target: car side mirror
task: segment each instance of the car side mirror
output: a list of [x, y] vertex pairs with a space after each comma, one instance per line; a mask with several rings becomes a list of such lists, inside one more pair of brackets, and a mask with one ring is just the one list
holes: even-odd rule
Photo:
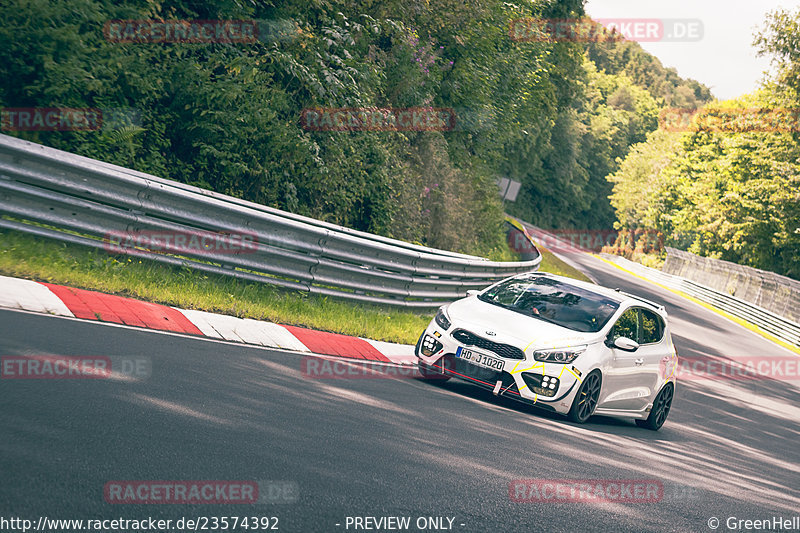
[[639, 348], [639, 344], [635, 341], [629, 338], [625, 337], [618, 337], [612, 342], [612, 347], [625, 351], [630, 352], [634, 352]]
[[478, 290], [467, 290], [466, 293], [467, 297], [472, 296], [479, 294], [481, 292]]

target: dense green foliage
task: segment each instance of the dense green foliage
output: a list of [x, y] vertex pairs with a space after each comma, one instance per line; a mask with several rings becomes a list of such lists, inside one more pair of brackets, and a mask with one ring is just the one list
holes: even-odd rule
[[[273, 3], [263, 0], [226, 0], [210, 3], [179, 0], [8, 0], [0, 6], [0, 107], [90, 107], [136, 111], [139, 118], [130, 123], [88, 132], [19, 132], [13, 134], [59, 148], [363, 230], [438, 247], [497, 256], [503, 248], [502, 207], [494, 181], [502, 175], [524, 183], [517, 202], [504, 206], [514, 214], [545, 227], [610, 227], [614, 219], [607, 175], [616, 171], [628, 148], [657, 127], [658, 108], [678, 102], [709, 100], [708, 90], [665, 69], [635, 44], [516, 42], [508, 36], [509, 21], [519, 17], [566, 18], [583, 16], [582, 0], [538, 0], [517, 4], [493, 0], [472, 3], [444, 0], [423, 3], [321, 0]], [[116, 19], [256, 19], [265, 21], [261, 41], [254, 43], [179, 44], [110, 42], [103, 35], [104, 22]], [[459, 120], [454, 131], [334, 132], [306, 131], [299, 120], [303, 109], [311, 107], [405, 107], [430, 106], [454, 109]]]
[[623, 74], [637, 85], [645, 88], [660, 102], [670, 107], [695, 108], [710, 101], [712, 97], [709, 89], [696, 81], [681, 78], [674, 68], [665, 68], [657, 58], [649, 54], [636, 43], [624, 41], [611, 46], [601, 43], [591, 43], [588, 47], [588, 57], [601, 69], [610, 74]]
[[[655, 131], [648, 136], [647, 142], [634, 146], [618, 171], [609, 178], [614, 184], [613, 201], [621, 226], [655, 228], [665, 233], [667, 244], [696, 253], [770, 270], [800, 279], [800, 148], [799, 87], [800, 57], [797, 44], [800, 40], [800, 11], [792, 14], [780, 10], [770, 16], [766, 29], [755, 38], [760, 51], [773, 57], [778, 67], [775, 79], [766, 82], [760, 91], [736, 99], [710, 104], [694, 117], [685, 132]], [[752, 117], [754, 110], [795, 109], [793, 120], [784, 122], [785, 128], [774, 128], [775, 122], [751, 120], [751, 125], [738, 131], [724, 131], [735, 126], [735, 122], [720, 123], [713, 117], [737, 117], [747, 109]]]

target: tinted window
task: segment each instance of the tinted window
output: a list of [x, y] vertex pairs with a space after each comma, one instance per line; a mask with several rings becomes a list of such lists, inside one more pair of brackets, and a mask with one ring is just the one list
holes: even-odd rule
[[581, 332], [598, 332], [618, 308], [619, 303], [599, 294], [543, 276], [530, 276], [510, 279], [498, 284], [479, 296], [480, 300], [513, 310], [520, 313]]
[[611, 339], [612, 341], [620, 337], [626, 337], [637, 342], [639, 337], [639, 332], [638, 313], [636, 308], [631, 308], [624, 312], [617, 321], [611, 331]]
[[663, 328], [664, 330], [662, 319], [657, 314], [645, 309], [641, 309], [641, 317], [642, 321], [641, 326], [641, 337], [640, 344], [657, 343], [663, 338]]

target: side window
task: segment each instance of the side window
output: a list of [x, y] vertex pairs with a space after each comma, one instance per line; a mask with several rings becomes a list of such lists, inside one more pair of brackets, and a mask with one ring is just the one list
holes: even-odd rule
[[624, 312], [616, 322], [611, 331], [611, 339], [612, 341], [620, 337], [627, 337], [637, 342], [639, 330], [638, 325], [638, 313], [636, 308], [631, 308]]
[[642, 344], [656, 343], [662, 340], [664, 331], [664, 327], [662, 319], [657, 314], [645, 309], [641, 309], [642, 326], [641, 331], [641, 341], [638, 341]]

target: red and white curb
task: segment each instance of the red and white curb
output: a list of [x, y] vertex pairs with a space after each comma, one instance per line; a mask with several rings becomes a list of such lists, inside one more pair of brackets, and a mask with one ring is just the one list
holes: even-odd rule
[[253, 345], [360, 360], [409, 365], [415, 364], [414, 346], [391, 343], [279, 324], [193, 310], [186, 310], [93, 291], [9, 277], [0, 276], [0, 307], [54, 315], [121, 324], [129, 326], [202, 336]]

